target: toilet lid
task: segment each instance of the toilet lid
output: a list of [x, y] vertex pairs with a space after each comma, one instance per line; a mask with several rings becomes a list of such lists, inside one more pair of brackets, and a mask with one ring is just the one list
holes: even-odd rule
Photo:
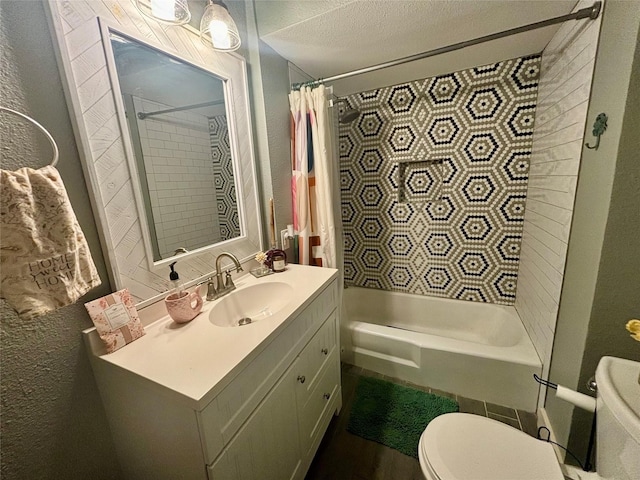
[[428, 465], [427, 469], [440, 480], [564, 480], [551, 444], [536, 439], [516, 429], [498, 421], [476, 415], [460, 413], [440, 415], [430, 423], [423, 433], [419, 445], [421, 457]]

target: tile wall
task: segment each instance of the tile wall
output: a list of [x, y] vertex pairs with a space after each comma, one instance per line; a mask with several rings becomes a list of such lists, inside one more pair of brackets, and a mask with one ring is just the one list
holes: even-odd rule
[[[138, 120], [138, 125], [150, 197], [151, 206], [160, 255], [164, 258], [173, 255], [175, 249], [182, 247], [192, 250], [208, 244], [215, 243], [221, 239], [216, 208], [212, 208], [216, 201], [208, 118], [188, 111], [181, 111]], [[163, 104], [133, 97], [136, 110], [146, 112], [170, 108]]]
[[[595, 21], [564, 23], [543, 52], [532, 151], [523, 235], [518, 276], [518, 293], [515, 306], [544, 364], [544, 375], [548, 370], [559, 304], [581, 155], [584, 139], [584, 132], [600, 26], [600, 18]], [[582, 1], [574, 9], [584, 8], [592, 3]]]
[[342, 211], [345, 245], [345, 280], [347, 284], [412, 293], [511, 305], [515, 299], [538, 82], [540, 57], [534, 56], [510, 60], [441, 76], [347, 96], [340, 109], [355, 108], [362, 113], [354, 122], [340, 126], [339, 141]]
[[240, 235], [240, 229], [232, 159], [229, 141], [229, 136], [226, 116], [214, 116], [208, 118], [211, 150], [211, 159], [212, 157], [216, 200], [221, 239], [226, 240]]

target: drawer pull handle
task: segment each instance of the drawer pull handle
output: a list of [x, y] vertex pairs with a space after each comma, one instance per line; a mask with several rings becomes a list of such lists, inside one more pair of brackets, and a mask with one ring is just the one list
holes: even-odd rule
[[305, 376], [301, 375], [300, 374], [297, 378], [298, 381], [302, 384], [304, 384], [306, 379]]
[[328, 349], [326, 348], [324, 348], [320, 351], [325, 355], [329, 354], [328, 353]]
[[323, 396], [325, 400], [329, 400], [331, 396], [331, 394], [329, 393], [325, 393]]

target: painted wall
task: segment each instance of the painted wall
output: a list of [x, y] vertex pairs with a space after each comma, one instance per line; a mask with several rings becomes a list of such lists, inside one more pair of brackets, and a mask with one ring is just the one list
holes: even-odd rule
[[[93, 325], [82, 304], [110, 292], [109, 283], [62, 88], [49, 31], [41, 2], [7, 1], [0, 2], [0, 49], [1, 60], [0, 105], [11, 107], [30, 115], [46, 127], [56, 140], [60, 150], [59, 170], [99, 271], [103, 284], [73, 305], [30, 321], [22, 321], [3, 300], [0, 306], [2, 336], [0, 340], [1, 386], [1, 431], [0, 476], [7, 480], [40, 479], [120, 479], [121, 475], [106, 418], [81, 337], [81, 331]], [[38, 168], [51, 160], [51, 148], [47, 140], [34, 127], [2, 112], [0, 116], [2, 152], [2, 168], [11, 170], [25, 166]]]
[[279, 244], [279, 232], [292, 222], [292, 205], [290, 179], [291, 173], [288, 94], [289, 88], [287, 62], [272, 49], [258, 38], [254, 1], [245, 1], [248, 37], [246, 46], [250, 83], [250, 96], [254, 125], [254, 143], [256, 151], [258, 173], [261, 180], [261, 188], [265, 238], [265, 250], [269, 248], [268, 210], [269, 198], [274, 198], [276, 239]]
[[345, 245], [345, 279], [347, 284], [412, 293], [510, 305], [515, 301], [518, 266], [537, 92], [540, 58], [534, 55], [349, 96], [340, 109], [357, 108], [361, 114], [354, 122], [340, 125], [340, 155], [342, 210]]
[[[3, 368], [0, 383], [1, 418], [0, 475], [4, 480], [42, 479], [95, 480], [122, 478], [106, 418], [81, 337], [81, 331], [93, 325], [82, 304], [110, 292], [107, 275], [66, 104], [44, 9], [41, 1], [3, 0], [0, 4], [0, 48], [1, 61], [0, 104], [15, 108], [33, 116], [51, 132], [60, 147], [59, 170], [68, 189], [72, 205], [87, 238], [104, 284], [73, 305], [30, 322], [21, 321], [4, 301], [0, 302], [1, 328], [0, 362]], [[275, 96], [267, 100], [268, 118], [274, 125], [270, 129], [271, 149], [259, 160], [264, 167], [260, 179], [263, 189], [272, 193], [269, 156], [288, 149], [287, 64], [280, 57], [266, 59], [265, 74], [271, 76], [270, 93]], [[50, 160], [51, 150], [47, 140], [27, 125], [16, 123], [14, 118], [0, 114], [2, 168], [14, 169], [27, 164], [35, 168]], [[246, 3], [241, 0], [231, 0], [226, 2], [240, 29], [244, 45], [239, 53], [248, 58], [250, 46], [247, 40]], [[286, 213], [290, 214], [290, 195], [287, 190], [275, 193], [278, 202], [288, 208], [282, 208], [282, 223], [287, 224]], [[288, 162], [288, 153], [274, 161], [274, 169]], [[282, 103], [285, 115], [274, 114], [281, 107], [274, 103]], [[256, 134], [261, 138], [267, 135], [266, 126]], [[253, 92], [262, 92], [259, 84]]]
[[[543, 52], [530, 168], [522, 246], [518, 275], [519, 281], [515, 306], [543, 363], [543, 378], [548, 375], [554, 332], [559, 305], [581, 156], [583, 149], [583, 140], [601, 19], [593, 21], [567, 22], [563, 24]], [[580, 1], [575, 10], [591, 5], [590, 0]]]
[[293, 222], [291, 188], [290, 118], [288, 99], [289, 90], [288, 75], [288, 63], [266, 44], [260, 41], [260, 59], [263, 84], [266, 123], [267, 127], [266, 133], [269, 146], [269, 165], [271, 181], [272, 195], [275, 207], [276, 241], [280, 245], [280, 231]]
[[[638, 264], [640, 254], [637, 238], [639, 228], [638, 209], [638, 91], [640, 82], [638, 40], [640, 25], [640, 3], [617, 0], [606, 0], [588, 115], [588, 131], [597, 114], [605, 111], [609, 116], [608, 128], [598, 151], [585, 149], [581, 165], [564, 281], [551, 363], [550, 377], [553, 381], [586, 393], [584, 381], [592, 375], [601, 356], [605, 354], [640, 360], [639, 345], [629, 338], [623, 326], [628, 319], [640, 314]], [[566, 443], [570, 436], [569, 448], [580, 457], [584, 456], [591, 416], [549, 395], [544, 406], [559, 442]]]

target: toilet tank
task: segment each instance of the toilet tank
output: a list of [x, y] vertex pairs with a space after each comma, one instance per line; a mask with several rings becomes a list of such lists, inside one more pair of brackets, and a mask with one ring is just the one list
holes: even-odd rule
[[640, 363], [628, 360], [611, 357], [603, 357], [599, 363], [596, 372], [596, 379], [598, 388], [597, 401], [597, 445], [596, 468], [599, 478], [621, 480], [640, 480]]

